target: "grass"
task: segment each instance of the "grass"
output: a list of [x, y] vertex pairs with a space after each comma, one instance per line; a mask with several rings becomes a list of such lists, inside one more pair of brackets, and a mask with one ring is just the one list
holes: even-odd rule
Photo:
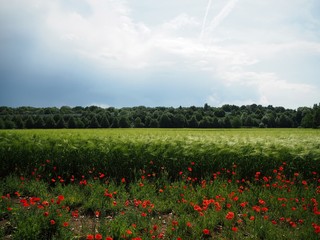
[[316, 166], [320, 166], [320, 135], [318, 130], [288, 129], [262, 129], [214, 130], [165, 129], [110, 129], [104, 130], [99, 129], [95, 130], [24, 130], [0, 131], [0, 174], [4, 176], [15, 171], [22, 173], [31, 171], [45, 159], [49, 159], [58, 166], [57, 173], [61, 176], [75, 174], [78, 178], [80, 173], [88, 172], [88, 166], [95, 168], [106, 173], [111, 177], [134, 179], [136, 171], [147, 166], [149, 162], [153, 161], [155, 170], [163, 167], [167, 169], [170, 178], [175, 178], [178, 171], [186, 166], [188, 162], [197, 162], [198, 168], [192, 173], [201, 177], [224, 167], [230, 167], [234, 162], [239, 165], [239, 174], [243, 177], [253, 177], [255, 172], [259, 169], [265, 169], [269, 172], [284, 161], [289, 165], [287, 169], [289, 175], [298, 170], [307, 178], [311, 177], [310, 170], [317, 170]]
[[7, 239], [318, 239], [320, 230], [319, 211], [320, 136], [318, 130], [288, 129], [190, 130], [186, 129], [118, 129], [100, 130], [38, 130], [0, 131], [1, 180], [0, 185], [0, 238]]

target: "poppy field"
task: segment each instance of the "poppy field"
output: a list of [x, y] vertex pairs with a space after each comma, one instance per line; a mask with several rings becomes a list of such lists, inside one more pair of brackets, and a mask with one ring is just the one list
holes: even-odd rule
[[1, 193], [0, 206], [0, 239], [185, 239], [320, 239], [320, 135], [318, 130], [284, 129], [192, 130], [184, 129], [131, 129], [101, 130], [13, 130], [0, 131], [0, 189]]

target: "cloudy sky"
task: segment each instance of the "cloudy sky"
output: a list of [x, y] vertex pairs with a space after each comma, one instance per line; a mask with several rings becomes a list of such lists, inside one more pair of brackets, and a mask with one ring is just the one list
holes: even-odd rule
[[246, 105], [252, 103], [296, 108], [300, 106], [310, 106], [320, 102], [320, 0], [106, 0], [0, 0], [0, 105], [11, 106], [86, 106], [90, 105], [122, 107], [129, 106], [203, 106], [205, 102], [212, 106], [220, 106], [224, 104]]

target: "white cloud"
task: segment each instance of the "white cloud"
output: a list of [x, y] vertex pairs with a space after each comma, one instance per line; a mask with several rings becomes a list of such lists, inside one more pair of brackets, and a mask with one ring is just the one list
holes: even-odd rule
[[301, 83], [292, 83], [282, 80], [272, 80], [270, 81], [260, 82], [258, 89], [261, 96], [259, 101], [263, 104], [268, 104], [277, 103], [278, 105], [292, 107], [290, 108], [295, 108], [298, 101], [300, 106], [307, 106], [311, 103], [316, 101], [316, 99], [319, 99], [319, 88], [307, 84]]
[[206, 31], [211, 32], [215, 30], [222, 22], [231, 12], [235, 6], [238, 1], [239, 0], [230, 0], [224, 7], [214, 18], [210, 23], [208, 29], [206, 29]]
[[[16, 19], [23, 8], [25, 16], [36, 16], [31, 24], [39, 34], [39, 39], [34, 46], [42, 45], [41, 54], [43, 49], [60, 52], [62, 57], [68, 55], [78, 58], [90, 66], [97, 66], [106, 76], [111, 70], [113, 75], [120, 76], [128, 81], [139, 81], [130, 74], [132, 70], [148, 76], [144, 81], [166, 81], [157, 76], [163, 73], [171, 75], [190, 72], [203, 77], [194, 81], [187, 79], [189, 85], [204, 84], [213, 94], [209, 96], [205, 93], [209, 102], [216, 103], [226, 103], [231, 101], [239, 103], [287, 104], [303, 102], [313, 102], [320, 98], [319, 83], [315, 80], [318, 76], [317, 71], [307, 67], [310, 60], [314, 66], [316, 62], [311, 57], [319, 61], [320, 55], [320, 26], [319, 15], [311, 11], [316, 1], [304, 0], [263, 1], [249, 0], [218, 0], [201, 2], [203, 7], [202, 11], [193, 11], [192, 4], [199, 6], [199, 2], [183, 1], [172, 3], [168, 0], [157, 3], [163, 11], [150, 12], [138, 21], [136, 16], [144, 11], [133, 7], [151, 3], [144, 0], [135, 1], [136, 6], [129, 0], [82, 0], [79, 7], [80, 1], [70, 0], [71, 6], [62, 0], [52, 1], [31, 0], [27, 3], [21, 3], [17, 0], [3, 3], [0, 20], [12, 14]], [[289, 63], [302, 57], [303, 60], [296, 61], [300, 71], [308, 75], [308, 83], [293, 74], [283, 74], [291, 71]], [[224, 91], [231, 91], [235, 99], [226, 98]], [[245, 92], [245, 98], [236, 94], [236, 90]], [[157, 19], [156, 24], [150, 20], [153, 16]], [[23, 25], [20, 21], [16, 20], [16, 26]], [[27, 32], [22, 26], [20, 32]], [[175, 6], [174, 11], [168, 7]], [[215, 87], [221, 88], [220, 93]], [[149, 6], [148, 11], [154, 9]], [[296, 95], [299, 99], [293, 100]], [[95, 83], [99, 80], [91, 80]], [[101, 102], [97, 100], [89, 102]]]

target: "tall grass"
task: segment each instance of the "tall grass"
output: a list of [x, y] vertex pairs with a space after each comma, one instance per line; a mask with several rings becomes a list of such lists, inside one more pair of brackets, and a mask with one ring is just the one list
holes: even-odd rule
[[[157, 129], [114, 129], [100, 130], [22, 130], [0, 131], [0, 173], [2, 177], [15, 172], [22, 174], [30, 173], [36, 169], [44, 172], [49, 167], [56, 167], [56, 176], [66, 177], [72, 175], [76, 177], [93, 170], [104, 173], [109, 177], [119, 179], [125, 177], [130, 180], [135, 179], [135, 173], [141, 169], [147, 169], [155, 174], [160, 174], [164, 170], [169, 178], [174, 180], [178, 172], [187, 167], [190, 162], [195, 162], [193, 177], [202, 178], [208, 177], [212, 172], [219, 171], [224, 168], [230, 168], [235, 163], [238, 167], [238, 178], [253, 178], [256, 171], [263, 168], [264, 174], [271, 174], [273, 169], [283, 162], [287, 162], [286, 174], [290, 175], [298, 171], [306, 178], [312, 177], [309, 172], [320, 170], [320, 135], [318, 130], [286, 129], [255, 129], [221, 130]], [[45, 159], [51, 159], [50, 165], [43, 166]]]

